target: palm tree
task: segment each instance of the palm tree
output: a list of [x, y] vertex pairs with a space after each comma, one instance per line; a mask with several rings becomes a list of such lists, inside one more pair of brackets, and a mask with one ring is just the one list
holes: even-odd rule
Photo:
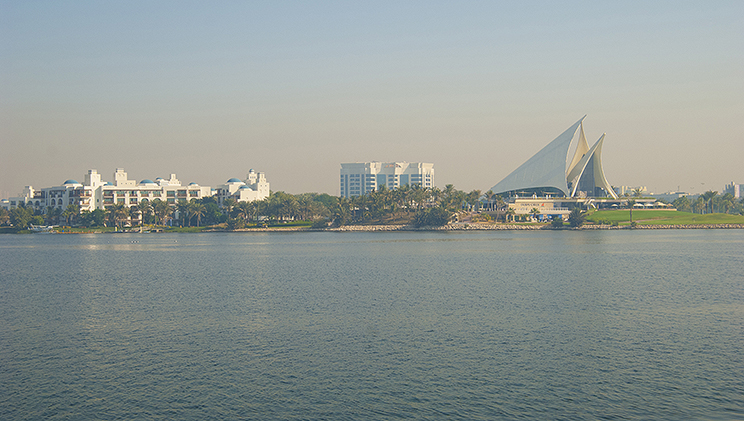
[[493, 211], [494, 209], [494, 202], [496, 194], [491, 190], [488, 190], [485, 194], [486, 200], [488, 201], [490, 210]]
[[538, 215], [542, 214], [541, 213], [537, 208], [533, 208], [530, 210], [530, 214], [531, 214], [533, 219], [536, 220], [538, 219]]
[[137, 207], [138, 211], [141, 216], [143, 225], [145, 223], [146, 217], [150, 216], [152, 214], [153, 210], [152, 206], [149, 201], [150, 200], [144, 199], [137, 205]]
[[70, 204], [61, 214], [62, 217], [64, 217], [66, 225], [71, 225], [80, 212], [80, 207], [74, 204]]
[[627, 208], [628, 206], [629, 212], [630, 223], [632, 226], [633, 222], [632, 213], [634, 207], [636, 203], [636, 200], [634, 199], [628, 199], [626, 203]]
[[570, 226], [575, 228], [583, 225], [585, 220], [585, 216], [582, 212], [580, 208], [576, 207], [571, 210], [568, 219]]
[[107, 218], [111, 224], [117, 229], [118, 229], [121, 224], [129, 215], [128, 208], [122, 203], [110, 205], [106, 210], [107, 214]]
[[470, 207], [470, 211], [478, 212], [480, 209], [480, 204], [481, 190], [474, 190], [466, 195], [466, 201]]
[[512, 208], [507, 208], [506, 212], [505, 213], [505, 221], [508, 222], [510, 218], [512, 221], [513, 222], [515, 214], [516, 214], [515, 210]]
[[713, 190], [705, 192], [701, 195], [705, 203], [709, 206], [710, 210], [710, 213], [713, 213], [712, 200], [718, 193], [717, 191], [711, 191]]
[[154, 214], [157, 218], [159, 225], [165, 225], [166, 219], [171, 215], [173, 211], [171, 207], [167, 202], [159, 200], [160, 199], [155, 199], [152, 205]]
[[192, 199], [188, 207], [191, 215], [196, 216], [197, 220], [197, 227], [199, 227], [202, 216], [206, 213], [206, 206], [202, 203]]
[[128, 208], [128, 213], [131, 218], [133, 223], [136, 218], [136, 220], [140, 220], [140, 211], [138, 206], [133, 206]]
[[222, 206], [225, 210], [228, 217], [232, 216], [232, 212], [237, 203], [234, 199], [230, 198], [228, 198], [223, 201]]
[[181, 220], [181, 226], [187, 226], [187, 220], [190, 227], [190, 219], [189, 215], [190, 207], [190, 203], [183, 199], [178, 201], [176, 205], [176, 209], [178, 213], [178, 216]]
[[240, 219], [246, 222], [250, 221], [253, 208], [254, 207], [252, 202], [238, 202], [234, 207], [235, 216]]

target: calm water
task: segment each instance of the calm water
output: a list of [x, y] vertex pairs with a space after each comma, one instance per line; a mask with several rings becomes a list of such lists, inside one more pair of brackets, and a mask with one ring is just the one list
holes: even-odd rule
[[744, 230], [671, 230], [661, 231], [403, 233], [202, 234], [120, 235], [0, 235], [0, 419], [195, 419], [559, 419], [744, 419]]

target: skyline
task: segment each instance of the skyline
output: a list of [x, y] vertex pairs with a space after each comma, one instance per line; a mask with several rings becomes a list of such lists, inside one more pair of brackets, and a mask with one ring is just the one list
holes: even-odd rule
[[453, 183], [458, 190], [489, 189], [584, 114], [587, 140], [592, 144], [605, 132], [604, 168], [611, 185], [647, 185], [650, 192], [721, 190], [728, 182], [744, 183], [741, 167], [744, 145], [744, 3], [655, 2], [634, 8], [632, 4], [471, 2], [455, 6], [442, 2], [379, 3], [358, 5], [330, 2], [307, 4], [217, 4], [172, 2], [111, 4], [89, 2], [26, 3], [2, 1], [0, 27], [0, 197], [16, 196], [26, 185], [45, 187], [81, 177], [90, 168], [107, 176], [122, 167], [136, 180], [176, 173], [181, 181], [216, 186], [253, 168], [266, 173], [276, 191], [338, 194], [338, 173], [342, 162], [399, 161], [435, 163], [437, 187]]

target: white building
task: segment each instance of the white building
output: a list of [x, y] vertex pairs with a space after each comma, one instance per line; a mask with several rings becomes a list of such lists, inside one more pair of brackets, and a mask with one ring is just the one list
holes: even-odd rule
[[79, 205], [80, 211], [102, 209], [115, 204], [122, 204], [128, 207], [133, 207], [145, 199], [151, 201], [158, 199], [173, 205], [182, 200], [198, 199], [212, 195], [211, 188], [192, 183], [187, 186], [182, 186], [175, 174], [171, 174], [169, 179], [158, 178], [154, 181], [147, 179], [141, 181], [129, 180], [127, 174], [121, 167], [114, 172], [114, 182], [104, 182], [96, 170], [89, 170], [84, 179], [83, 184], [71, 179], [66, 181], [60, 186], [44, 188], [36, 191], [32, 186], [26, 186], [22, 195], [3, 202], [3, 208], [12, 209], [22, 204], [28, 207], [46, 209], [50, 207], [63, 210], [69, 205]]
[[[605, 134], [590, 148], [585, 136], [582, 118], [489, 190], [504, 197], [523, 197], [527, 196], [550, 197], [604, 197], [617, 198], [604, 173], [602, 162], [602, 151]], [[570, 165], [566, 159], [572, 144], [577, 145]]]
[[216, 200], [221, 207], [225, 200], [230, 198], [238, 202], [246, 202], [266, 199], [270, 194], [270, 186], [263, 172], [256, 172], [251, 168], [245, 180], [241, 180], [237, 178], [231, 178], [223, 185], [219, 186], [216, 190]]
[[742, 184], [737, 184], [733, 182], [729, 184], [725, 185], [724, 189], [722, 194], [730, 193], [731, 194], [737, 199], [741, 197]]
[[648, 195], [648, 190], [646, 186], [617, 186], [613, 188], [615, 192], [618, 196], [625, 196], [626, 194], [630, 196], [634, 196], [638, 192], [643, 196]]
[[340, 196], [348, 198], [354, 196], [359, 196], [375, 190], [380, 186], [384, 185], [390, 190], [406, 185], [419, 185], [425, 188], [434, 188], [434, 171], [432, 163], [383, 162], [366, 162], [364, 163], [342, 163], [340, 173]]

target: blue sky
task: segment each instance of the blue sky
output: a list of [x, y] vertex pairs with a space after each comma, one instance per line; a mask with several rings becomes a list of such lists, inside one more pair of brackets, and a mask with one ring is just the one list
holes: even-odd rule
[[1, 1], [0, 12], [0, 195], [17, 195], [25, 185], [52, 186], [96, 168], [108, 180], [116, 167], [124, 167], [134, 180], [176, 174], [183, 181], [215, 186], [232, 177], [244, 177], [250, 167], [267, 173], [272, 189], [296, 193], [312, 191], [337, 194], [340, 162], [396, 160], [434, 162], [438, 186], [450, 183], [463, 190], [488, 189], [586, 113], [585, 128], [590, 144], [605, 132], [604, 168], [612, 185], [647, 185], [652, 192], [720, 190], [729, 181], [744, 182], [744, 1], [574, 2], [217, 2]]

